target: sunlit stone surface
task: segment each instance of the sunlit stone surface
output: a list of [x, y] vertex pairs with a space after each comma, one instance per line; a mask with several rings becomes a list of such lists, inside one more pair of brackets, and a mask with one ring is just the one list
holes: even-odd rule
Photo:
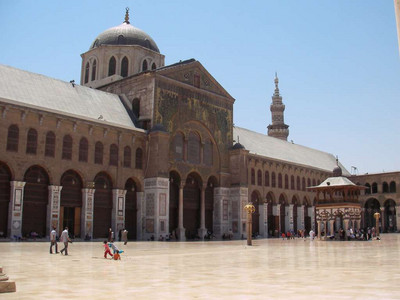
[[70, 255], [49, 254], [49, 242], [0, 243], [0, 264], [11, 280], [16, 282], [18, 292], [9, 294], [2, 294], [0, 299], [201, 299], [372, 299], [400, 299], [400, 234], [384, 234], [381, 241], [357, 242], [331, 242], [273, 239], [253, 241], [253, 246], [246, 246], [246, 241], [180, 243], [176, 242], [130, 242], [126, 247], [121, 243], [116, 243], [124, 251], [121, 262], [103, 259], [103, 247], [101, 242], [82, 243], [76, 242], [69, 246]]

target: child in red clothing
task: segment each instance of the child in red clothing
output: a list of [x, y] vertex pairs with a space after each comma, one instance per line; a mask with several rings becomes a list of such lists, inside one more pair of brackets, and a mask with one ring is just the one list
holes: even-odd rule
[[107, 258], [107, 254], [108, 254], [112, 257], [110, 258], [113, 258], [113, 256], [108, 245], [106, 240], [102, 243], [104, 243], [105, 252], [104, 253], [104, 258]]

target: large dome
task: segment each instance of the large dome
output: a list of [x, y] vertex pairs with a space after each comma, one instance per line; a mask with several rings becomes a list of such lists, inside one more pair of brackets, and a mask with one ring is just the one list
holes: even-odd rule
[[98, 36], [90, 46], [90, 50], [103, 45], [138, 45], [159, 53], [160, 52], [156, 44], [152, 38], [142, 30], [135, 27], [129, 24], [129, 21], [126, 21], [120, 25], [106, 30], [100, 34]]

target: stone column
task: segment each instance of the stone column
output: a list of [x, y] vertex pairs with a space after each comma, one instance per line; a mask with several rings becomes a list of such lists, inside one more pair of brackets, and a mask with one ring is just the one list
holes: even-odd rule
[[289, 222], [289, 229], [290, 231], [294, 231], [294, 221], [293, 214], [294, 206], [295, 205], [291, 204], [290, 203], [288, 212]]
[[383, 233], [385, 230], [385, 209], [386, 208], [382, 207], [380, 209], [381, 219], [380, 217], [381, 223], [381, 228], [380, 233]]
[[298, 205], [297, 212], [297, 228], [301, 230], [305, 230], [305, 206], [303, 205], [299, 206]]
[[83, 188], [82, 191], [82, 202], [81, 225], [81, 238], [84, 239], [87, 237], [91, 239], [93, 236], [93, 219], [94, 201], [94, 197], [95, 189], [93, 188]]
[[344, 219], [343, 221], [344, 225], [345, 236], [347, 240], [348, 234], [347, 236], [347, 231], [349, 228], [349, 221], [348, 219]]
[[17, 181], [10, 181], [11, 188], [10, 193], [10, 200], [8, 220], [8, 234], [7, 234], [10, 238], [14, 238], [14, 236], [18, 237], [22, 237], [22, 226], [23, 206], [24, 190], [25, 182]]
[[50, 234], [51, 229], [54, 227], [56, 228], [56, 232], [60, 233], [62, 230], [62, 224], [59, 224], [60, 218], [60, 203], [62, 186], [57, 186], [52, 185], [48, 186], [48, 195], [47, 218], [47, 227], [46, 236], [47, 238]]
[[112, 192], [113, 198], [113, 202], [111, 227], [114, 233], [114, 240], [117, 241], [119, 236], [119, 232], [124, 228], [125, 216], [125, 200], [126, 192], [128, 191], [121, 189], [113, 189]]
[[311, 227], [313, 231], [315, 228], [315, 220], [316, 222], [315, 215], [315, 206], [311, 206], [309, 209], [309, 215], [311, 218]]
[[318, 239], [321, 239], [321, 223], [320, 225], [321, 221], [318, 220], [317, 222], [318, 234]]
[[246, 226], [247, 214], [244, 208], [248, 203], [248, 188], [242, 187], [237, 187], [229, 188], [219, 187], [214, 189], [214, 198], [213, 227], [214, 233], [217, 238], [221, 238], [223, 234], [227, 232], [231, 229], [232, 230], [234, 239], [247, 238]]
[[265, 238], [267, 238], [269, 237], [268, 226], [268, 205], [271, 205], [267, 202], [263, 203], [265, 204], [259, 206], [260, 216], [263, 225], [264, 226], [260, 227], [260, 235]]
[[179, 188], [179, 215], [178, 230], [177, 234], [180, 241], [185, 241], [186, 239], [185, 233], [185, 229], [183, 226], [183, 194], [184, 184], [185, 183], [181, 182]]
[[335, 235], [335, 231], [334, 224], [335, 220], [329, 220], [330, 224], [330, 235], [333, 236]]
[[204, 240], [204, 236], [206, 235], [205, 220], [205, 191], [207, 187], [207, 183], [206, 183], [202, 185], [201, 192], [201, 201], [200, 214], [201, 212], [200, 221], [200, 227], [198, 231], [198, 234], [201, 240]]
[[279, 236], [282, 232], [281, 219], [281, 204], [277, 204], [276, 206], [278, 218], [279, 219], [278, 223], [279, 221], [278, 232]]
[[397, 206], [395, 207], [396, 211], [396, 230], [398, 233], [400, 226], [400, 206]]

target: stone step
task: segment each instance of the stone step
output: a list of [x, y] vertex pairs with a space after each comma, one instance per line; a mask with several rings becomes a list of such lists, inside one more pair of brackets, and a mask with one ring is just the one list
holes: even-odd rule
[[0, 293], [5, 293], [16, 292], [16, 286], [15, 282], [9, 281], [0, 281]]
[[0, 273], [0, 282], [3, 281], [7, 281], [9, 279], [7, 275], [3, 273]]

